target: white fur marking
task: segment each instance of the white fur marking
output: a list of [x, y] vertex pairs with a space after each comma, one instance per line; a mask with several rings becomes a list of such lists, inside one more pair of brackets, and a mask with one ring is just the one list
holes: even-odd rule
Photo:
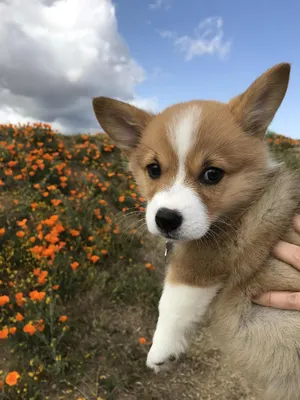
[[167, 131], [171, 140], [171, 142], [178, 156], [179, 164], [179, 168], [177, 178], [176, 180], [184, 181], [185, 173], [185, 162], [188, 152], [194, 144], [197, 130], [199, 129], [201, 112], [201, 107], [195, 105], [191, 105], [184, 109], [178, 114], [175, 115], [171, 121]]
[[146, 213], [146, 220], [148, 229], [152, 234], [156, 235], [160, 234], [155, 221], [155, 217], [158, 209], [163, 207], [179, 211], [183, 217], [183, 221], [174, 239], [183, 240], [188, 240], [197, 239], [205, 235], [210, 226], [210, 223], [206, 206], [201, 200], [195, 191], [183, 184], [175, 181], [175, 184], [168, 190], [157, 192], [147, 206]]
[[164, 288], [159, 304], [159, 316], [155, 332], [153, 338], [153, 343], [147, 358], [147, 366], [158, 372], [161, 367], [156, 364], [168, 362], [171, 355], [177, 357], [185, 351], [188, 345], [188, 334], [195, 325], [200, 322], [206, 312], [209, 305], [217, 293], [221, 286], [220, 284], [209, 287], [193, 287], [185, 285], [176, 285], [166, 282]]

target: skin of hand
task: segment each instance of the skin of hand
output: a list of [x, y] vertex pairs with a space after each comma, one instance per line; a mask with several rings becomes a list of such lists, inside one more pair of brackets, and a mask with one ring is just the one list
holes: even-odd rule
[[[252, 300], [253, 302], [264, 306], [282, 309], [291, 310], [295, 310], [300, 311], [300, 292], [283, 292], [276, 291], [264, 293], [258, 297]], [[280, 241], [273, 250], [275, 257], [299, 270], [300, 274], [300, 247], [289, 243], [288, 242]], [[300, 215], [296, 215], [293, 220], [293, 227], [296, 232], [300, 234]]]

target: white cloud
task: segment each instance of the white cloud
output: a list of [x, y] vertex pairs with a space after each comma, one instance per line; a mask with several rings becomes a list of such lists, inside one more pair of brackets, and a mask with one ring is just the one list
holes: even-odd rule
[[221, 17], [210, 17], [201, 21], [191, 36], [187, 35], [179, 36], [175, 31], [159, 31], [159, 34], [164, 38], [171, 39], [175, 48], [184, 54], [184, 56], [187, 61], [191, 60], [195, 57], [207, 54], [211, 55], [214, 54], [218, 54], [222, 58], [228, 54], [231, 48], [231, 42], [224, 39], [223, 25], [223, 21]]
[[177, 37], [177, 36], [176, 32], [167, 30], [159, 30], [158, 32], [162, 38], [167, 38], [174, 39], [174, 41]]
[[155, 97], [147, 99], [146, 98], [136, 97], [134, 100], [130, 101], [130, 105], [131, 104], [142, 109], [152, 112], [157, 112], [158, 110], [158, 99]]
[[172, 4], [172, 0], [154, 0], [153, 2], [149, 4], [149, 9], [154, 11], [159, 9], [163, 9], [168, 10], [170, 9]]
[[[118, 31], [115, 8], [111, 0], [7, 0], [0, 3], [0, 123], [23, 121], [42, 121], [49, 122], [69, 132], [74, 131], [99, 129], [92, 108], [92, 98], [101, 95], [115, 97], [130, 102], [136, 100], [135, 87], [145, 80], [145, 71], [131, 56], [128, 48]], [[136, 99], [153, 105], [154, 99]]]

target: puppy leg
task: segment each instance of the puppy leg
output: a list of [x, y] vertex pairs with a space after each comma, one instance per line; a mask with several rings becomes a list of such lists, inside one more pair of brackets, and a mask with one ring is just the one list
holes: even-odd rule
[[167, 277], [159, 304], [159, 317], [153, 339], [153, 343], [147, 358], [147, 366], [157, 372], [171, 360], [176, 358], [185, 351], [188, 345], [187, 340], [187, 334], [195, 324], [199, 322], [205, 313], [209, 305], [217, 293], [221, 285], [216, 285], [208, 287], [200, 287], [190, 286], [178, 282], [170, 281]]

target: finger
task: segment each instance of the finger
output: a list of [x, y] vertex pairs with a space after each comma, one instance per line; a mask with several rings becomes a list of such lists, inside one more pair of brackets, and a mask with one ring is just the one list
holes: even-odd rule
[[300, 292], [281, 292], [268, 292], [264, 293], [258, 297], [252, 299], [253, 302], [260, 305], [270, 307], [281, 309], [291, 310], [295, 310], [300, 311]]
[[280, 260], [287, 263], [300, 270], [300, 247], [283, 241], [281, 241], [274, 247], [273, 251], [274, 255]]
[[300, 215], [296, 215], [293, 219], [293, 228], [294, 228], [296, 232], [300, 234]]

